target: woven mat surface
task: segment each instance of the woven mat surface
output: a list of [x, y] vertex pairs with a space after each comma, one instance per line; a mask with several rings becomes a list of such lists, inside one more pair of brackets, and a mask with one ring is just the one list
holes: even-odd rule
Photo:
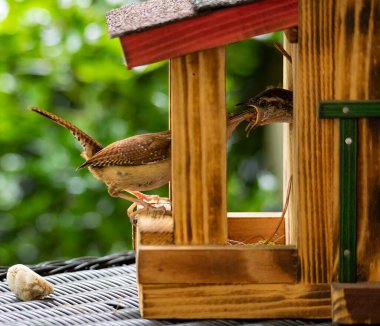
[[26, 302], [19, 301], [9, 290], [5, 277], [6, 267], [0, 267], [0, 325], [115, 325], [166, 325], [197, 326], [205, 325], [209, 326], [224, 325], [279, 325], [283, 326], [294, 325], [333, 325], [328, 322], [317, 322], [297, 320], [278, 320], [256, 321], [232, 320], [199, 320], [195, 321], [183, 320], [160, 321], [141, 319], [138, 304], [138, 296], [136, 284], [136, 271], [133, 251], [100, 258], [87, 257], [74, 259], [62, 262], [52, 262], [31, 266], [38, 273], [45, 276], [47, 280], [53, 284], [55, 289], [54, 294], [45, 299]]

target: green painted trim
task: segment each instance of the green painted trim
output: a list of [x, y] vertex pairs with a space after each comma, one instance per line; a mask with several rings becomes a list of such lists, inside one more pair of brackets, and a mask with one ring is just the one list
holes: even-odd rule
[[356, 250], [357, 196], [357, 119], [341, 119], [340, 124], [340, 203], [339, 254], [340, 263], [339, 272], [339, 282], [356, 282]]
[[372, 101], [323, 101], [319, 103], [318, 112], [318, 117], [321, 118], [368, 118], [372, 117], [380, 118], [380, 100], [374, 100]]
[[340, 183], [339, 198], [340, 202], [339, 233], [339, 282], [356, 282], [356, 273], [357, 227], [357, 163], [358, 123], [357, 118], [380, 118], [380, 100], [374, 100], [372, 101], [328, 101], [319, 103], [318, 112], [319, 118], [340, 118]]

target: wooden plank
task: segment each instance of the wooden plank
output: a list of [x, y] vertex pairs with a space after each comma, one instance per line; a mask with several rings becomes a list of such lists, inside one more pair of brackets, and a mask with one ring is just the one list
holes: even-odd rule
[[145, 284], [140, 286], [140, 309], [144, 318], [164, 319], [171, 318], [185, 319], [200, 318], [300, 318], [331, 318], [330, 284], [312, 284], [308, 285], [294, 284], [216, 284], [210, 285], [200, 284], [196, 285], [186, 284], [157, 285], [153, 284]]
[[[359, 121], [358, 144], [358, 190], [357, 195], [358, 199], [357, 206], [357, 254], [356, 258], [357, 266], [357, 281], [380, 281], [380, 245], [380, 210], [380, 119], [363, 119]], [[380, 94], [377, 95], [380, 99]]]
[[[331, 36], [335, 50], [334, 57], [335, 66], [334, 77], [335, 92], [334, 97], [326, 98], [328, 100], [379, 100], [380, 96], [380, 78], [378, 58], [380, 57], [380, 5], [378, 1], [355, 0], [345, 1], [341, 0], [334, 3], [335, 13], [333, 18], [336, 30]], [[380, 247], [375, 245], [380, 239], [380, 221], [379, 217], [380, 205], [379, 201], [380, 195], [379, 189], [380, 179], [380, 119], [360, 119], [358, 127], [358, 158], [357, 219], [357, 271], [358, 281], [380, 281]], [[338, 251], [335, 247], [334, 254], [334, 261], [338, 261]], [[339, 231], [337, 225], [334, 229], [334, 238], [336, 238]], [[336, 275], [337, 267], [333, 269]]]
[[282, 213], [280, 212], [228, 212], [227, 214], [228, 218], [235, 219], [240, 219], [238, 218], [247, 219], [259, 219], [257, 220], [264, 219], [275, 219], [280, 218]]
[[[380, 246], [376, 245], [380, 242], [380, 134], [380, 119], [360, 119], [358, 123], [358, 198], [357, 209], [358, 213], [357, 226], [357, 271], [358, 281], [380, 281]], [[380, 55], [380, 1], [360, 1], [352, 1], [347, 9], [348, 12], [353, 12], [354, 28], [352, 32], [352, 38], [342, 45], [345, 51], [355, 51], [346, 60], [347, 68], [341, 72], [340, 77], [345, 73], [346, 77], [341, 92], [352, 99], [369, 100], [380, 100], [380, 65], [379, 61]], [[343, 88], [349, 86], [350, 93]]]
[[297, 262], [296, 249], [288, 246], [270, 246], [266, 245], [258, 246], [173, 246], [146, 246], [140, 245], [137, 259], [138, 267], [138, 282], [154, 284], [193, 283], [294, 283], [297, 279]]
[[137, 228], [135, 233], [137, 238], [135, 243], [137, 243], [139, 247], [141, 245], [156, 245], [173, 244], [174, 240], [174, 228], [173, 219], [171, 215], [167, 215], [161, 214], [157, 215], [157, 212], [149, 212], [139, 215], [138, 220]]
[[[325, 1], [300, 0], [300, 63], [298, 107], [295, 114], [297, 122], [297, 136], [300, 140], [297, 151], [299, 176], [304, 177], [295, 179], [295, 191], [300, 195], [298, 209], [300, 221], [300, 258], [302, 278], [306, 281], [329, 280], [330, 260], [330, 244], [333, 243], [333, 279], [337, 280], [339, 255], [337, 246], [339, 230], [338, 223], [339, 209], [337, 196], [339, 187], [337, 178], [339, 166], [336, 156], [338, 152], [338, 121], [326, 121], [316, 122], [314, 118], [316, 102], [322, 100], [378, 100], [380, 96], [380, 79], [378, 59], [380, 55], [380, 5], [379, 1], [353, 0]], [[378, 242], [380, 232], [379, 207], [380, 161], [380, 144], [379, 133], [380, 123], [378, 119], [364, 119], [359, 122], [358, 166], [358, 210], [357, 250], [358, 280], [380, 280], [380, 247], [372, 245]], [[333, 228], [332, 239], [329, 230]], [[325, 257], [319, 256], [326, 251]]]
[[332, 300], [333, 322], [341, 324], [380, 324], [380, 312], [379, 308], [380, 298], [380, 283], [370, 282], [366, 282], [362, 283], [349, 284], [333, 283], [331, 291]]
[[338, 179], [337, 175], [339, 159], [339, 145], [337, 136], [339, 128], [338, 122], [333, 120], [318, 120], [316, 107], [319, 100], [333, 99], [335, 84], [341, 82], [335, 75], [335, 67], [342, 63], [334, 60], [334, 49], [336, 49], [334, 13], [335, 2], [329, 1], [299, 0], [300, 17], [298, 45], [299, 49], [297, 80], [295, 86], [295, 107], [293, 119], [293, 129], [295, 141], [294, 154], [294, 185], [293, 192], [296, 196], [295, 200], [298, 223], [298, 246], [299, 250], [301, 281], [307, 283], [330, 283], [332, 272], [332, 223], [339, 215]]
[[[298, 68], [298, 43], [290, 43], [299, 37], [295, 37], [298, 33], [298, 29], [295, 28], [296, 31], [291, 31], [287, 30], [284, 34], [284, 49], [288, 52], [292, 59], [292, 64], [285, 56], [283, 59], [283, 78], [284, 88], [292, 90], [294, 95], [293, 85], [296, 81], [297, 75], [296, 73]], [[283, 202], [286, 203], [287, 189], [290, 177], [294, 175], [294, 143], [295, 139], [293, 135], [293, 124], [283, 124]], [[285, 223], [286, 233], [286, 244], [297, 245], [297, 216], [294, 212], [295, 207], [295, 198], [294, 191], [292, 191], [287, 212], [285, 217], [286, 219]], [[289, 40], [288, 34], [292, 35], [292, 40]], [[296, 107], [296, 98], [294, 98], [294, 107]], [[293, 116], [296, 114], [293, 109]]]
[[189, 244], [226, 243], [227, 239], [226, 176], [226, 129], [225, 90], [225, 48], [217, 48], [211, 50], [203, 51], [172, 59], [170, 63], [170, 111], [172, 134], [172, 200], [175, 231], [174, 239], [176, 244]]
[[[260, 241], [269, 239], [273, 234], [276, 228], [281, 221], [281, 213], [234, 213], [228, 213], [228, 240], [231, 241], [241, 242], [245, 244], [254, 244]], [[285, 244], [285, 229], [284, 222], [282, 222], [278, 231], [272, 241], [278, 244]], [[233, 216], [242, 216], [240, 217], [231, 217]]]
[[127, 64], [129, 68], [180, 56], [197, 51], [222, 46], [258, 35], [281, 30], [298, 24], [298, 0], [265, 0], [251, 3], [244, 5], [218, 10], [211, 13], [183, 20], [162, 26], [132, 34], [121, 36], [120, 38]]
[[[255, 244], [272, 236], [276, 228], [281, 221], [281, 213], [242, 213], [228, 213], [228, 239], [231, 244]], [[170, 244], [174, 244], [174, 225], [172, 216], [167, 215], [163, 216], [157, 211], [153, 211], [138, 215], [138, 224], [133, 226], [133, 241], [135, 250], [137, 244], [149, 245]], [[285, 244], [284, 223], [281, 223], [277, 233], [274, 237], [272, 241], [280, 245]]]

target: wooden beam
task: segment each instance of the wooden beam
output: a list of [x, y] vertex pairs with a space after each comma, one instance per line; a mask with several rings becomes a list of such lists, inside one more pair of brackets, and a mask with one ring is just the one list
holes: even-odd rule
[[273, 237], [272, 242], [279, 244], [285, 244], [285, 228], [284, 221], [281, 222], [281, 213], [228, 213], [228, 240], [234, 245], [234, 241], [246, 244], [254, 244], [260, 241], [269, 239], [273, 234], [280, 222], [280, 229], [279, 227], [277, 234]]
[[[281, 222], [281, 213], [228, 213], [227, 224], [228, 222], [228, 241], [232, 244], [256, 244], [260, 241], [269, 239], [279, 224], [280, 226], [276, 234], [271, 241], [278, 245], [285, 244], [285, 229], [283, 221]], [[133, 226], [133, 241], [135, 250], [137, 244], [148, 245], [153, 245], [174, 244], [174, 222], [172, 216], [168, 215], [164, 215], [158, 211], [153, 211], [144, 213], [139, 215], [137, 225]]]
[[[342, 1], [339, 7], [338, 28], [341, 32], [337, 44], [343, 59], [336, 76], [339, 81], [339, 87], [337, 91], [339, 97], [354, 100], [380, 100], [380, 68], [379, 64], [380, 50], [380, 1], [350, 0], [352, 1]], [[379, 243], [380, 239], [380, 135], [380, 119], [369, 118], [358, 120], [358, 158], [357, 221], [357, 273], [358, 281], [380, 281], [380, 247], [374, 244]]]
[[140, 286], [140, 309], [144, 318], [162, 319], [173, 318], [183, 319], [202, 318], [298, 318], [331, 318], [330, 284], [312, 284], [308, 285], [294, 284], [200, 284], [196, 285], [188, 284], [173, 284], [169, 285], [145, 284]]
[[307, 283], [330, 283], [332, 273], [332, 220], [338, 220], [339, 214], [338, 170], [339, 166], [339, 122], [327, 120], [319, 121], [317, 114], [317, 103], [321, 100], [334, 98], [334, 84], [342, 82], [335, 75], [335, 67], [344, 63], [333, 61], [336, 47], [334, 14], [337, 10], [333, 1], [299, 0], [300, 17], [299, 25], [297, 78], [294, 91], [295, 103], [293, 121], [294, 151], [294, 191], [296, 208], [295, 212], [298, 223], [298, 242], [300, 265], [301, 281]]
[[[284, 88], [294, 91], [294, 85], [297, 79], [298, 59], [298, 44], [291, 41], [296, 41], [298, 38], [298, 28], [295, 28], [295, 31], [284, 32], [284, 49], [288, 52], [292, 59], [291, 63], [285, 56], [283, 59], [283, 78]], [[294, 175], [294, 148], [298, 145], [294, 143], [295, 139], [293, 133], [293, 123], [291, 124], [283, 124], [283, 202], [286, 203], [287, 189], [290, 178]], [[289, 204], [286, 216], [285, 229], [286, 227], [286, 244], [297, 245], [297, 216], [295, 213], [296, 204], [295, 203], [296, 197], [293, 189], [291, 192]], [[295, 95], [293, 101], [293, 107], [297, 107]], [[293, 110], [293, 115], [296, 114], [294, 108]], [[289, 39], [291, 35], [293, 39]]]
[[333, 322], [341, 324], [380, 324], [380, 312], [379, 308], [380, 298], [380, 283], [368, 282], [363, 282], [359, 283], [332, 283], [332, 306]]
[[294, 283], [297, 279], [297, 264], [296, 249], [288, 246], [271, 246], [265, 245], [257, 246], [148, 246], [140, 245], [137, 259], [138, 267], [138, 282], [154, 284], [181, 283]]
[[[316, 121], [316, 103], [322, 100], [375, 100], [380, 98], [380, 79], [378, 59], [380, 55], [380, 5], [379, 1], [354, 0], [322, 1], [300, 0], [299, 57], [300, 63], [297, 100], [299, 104], [295, 111], [296, 136], [298, 140], [296, 169], [295, 190], [299, 195], [298, 202], [300, 261], [302, 279], [308, 282], [329, 281], [331, 268], [333, 267], [333, 279], [337, 280], [338, 270], [338, 254], [339, 180], [339, 160], [337, 156], [339, 152], [339, 121]], [[379, 242], [380, 226], [379, 214], [380, 154], [379, 118], [359, 120], [358, 133], [358, 170], [357, 209], [358, 215], [357, 246], [358, 281], [380, 281], [380, 248], [372, 244]], [[333, 266], [329, 257], [333, 254]], [[328, 231], [333, 228], [333, 235]], [[331, 243], [334, 247], [331, 253]]]
[[225, 48], [217, 48], [172, 59], [170, 63], [170, 111], [172, 134], [172, 199], [174, 222], [175, 244], [212, 244], [226, 243], [227, 239], [226, 170], [226, 121], [225, 98]]
[[297, 25], [298, 21], [298, 9], [297, 0], [267, 0], [265, 1], [257, 1], [244, 5], [217, 10], [209, 14], [204, 14], [176, 22], [120, 37], [125, 57], [129, 68], [180, 56], [197, 51], [222, 46], [258, 35], [272, 32]]
[[173, 244], [174, 240], [174, 229], [173, 218], [169, 215], [165, 215], [161, 214], [157, 216], [153, 216], [156, 212], [149, 213], [139, 214], [138, 221], [135, 234], [136, 238], [135, 246], [137, 244], [138, 248], [141, 245], [156, 245]]

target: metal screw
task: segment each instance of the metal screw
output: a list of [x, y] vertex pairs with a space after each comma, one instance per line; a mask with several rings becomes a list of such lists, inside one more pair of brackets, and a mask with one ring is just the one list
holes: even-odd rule
[[350, 254], [350, 250], [346, 249], [345, 249], [343, 253], [345, 257], [349, 257], [351, 253]]
[[348, 107], [343, 107], [342, 112], [345, 114], [349, 113], [349, 111], [350, 111]]
[[352, 138], [348, 137], [345, 139], [345, 143], [348, 145], [351, 145], [352, 143]]

